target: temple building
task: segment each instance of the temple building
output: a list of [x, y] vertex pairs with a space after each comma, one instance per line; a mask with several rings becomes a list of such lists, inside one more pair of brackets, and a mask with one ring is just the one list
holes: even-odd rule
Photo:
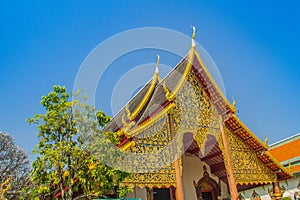
[[144, 200], [192, 200], [243, 199], [243, 191], [260, 186], [271, 184], [272, 188], [271, 195], [273, 199], [281, 199], [282, 195], [278, 182], [292, 178], [292, 173], [276, 160], [267, 144], [259, 139], [239, 118], [236, 114], [235, 101], [231, 104], [224, 95], [209, 72], [197, 50], [194, 40], [195, 34], [194, 30], [191, 47], [186, 55], [164, 79], [159, 76], [158, 63], [153, 77], [118, 113], [109, 124], [105, 127], [105, 131], [117, 132], [121, 140], [119, 147], [126, 154], [120, 161], [132, 174], [122, 182], [120, 186], [126, 186], [134, 188], [133, 192], [128, 194], [128, 198], [140, 198]]
[[[293, 178], [279, 182], [279, 186], [283, 192], [283, 196], [292, 200], [300, 199], [300, 133], [282, 140], [273, 144], [269, 145], [269, 151], [283, 166], [288, 168], [291, 172], [293, 174]], [[253, 193], [257, 193], [263, 199], [270, 199], [269, 194], [272, 188], [271, 184], [263, 186], [244, 191], [243, 190], [244, 197], [248, 198], [250, 199]]]

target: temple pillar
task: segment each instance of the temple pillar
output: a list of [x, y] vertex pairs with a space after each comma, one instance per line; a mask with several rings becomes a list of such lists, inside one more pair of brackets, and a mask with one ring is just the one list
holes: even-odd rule
[[170, 188], [170, 200], [176, 200], [175, 195], [174, 196], [175, 192], [175, 189], [172, 185]]
[[224, 148], [224, 155], [226, 159], [227, 170], [227, 174], [229, 186], [230, 191], [231, 199], [236, 200], [240, 199], [239, 198], [239, 196], [237, 188], [235, 181], [234, 176], [232, 165], [229, 151], [227, 139], [226, 135], [224, 131], [223, 125], [221, 123], [220, 128], [221, 132], [221, 136]]
[[[175, 158], [174, 163], [176, 179], [176, 199], [179, 200], [184, 200], [184, 194], [182, 180], [181, 172], [180, 167], [179, 159], [177, 153], [177, 146], [173, 147], [174, 156]], [[172, 140], [175, 136], [175, 134], [174, 121], [173, 114], [171, 113], [168, 114], [169, 122], [169, 126]]]

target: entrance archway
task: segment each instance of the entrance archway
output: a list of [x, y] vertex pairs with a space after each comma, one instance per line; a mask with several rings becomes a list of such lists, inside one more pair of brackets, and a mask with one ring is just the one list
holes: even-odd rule
[[196, 192], [197, 200], [217, 200], [217, 196], [221, 196], [221, 189], [220, 184], [219, 184], [213, 179], [208, 174], [206, 166], [203, 166], [203, 176], [196, 184], [196, 181], [194, 181], [194, 186], [196, 190]]

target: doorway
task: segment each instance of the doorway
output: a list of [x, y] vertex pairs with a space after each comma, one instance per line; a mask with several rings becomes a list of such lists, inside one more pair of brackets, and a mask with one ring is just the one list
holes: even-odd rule
[[202, 192], [202, 200], [213, 200], [213, 197], [212, 192]]
[[170, 200], [170, 189], [168, 188], [153, 188], [153, 194], [154, 200]]

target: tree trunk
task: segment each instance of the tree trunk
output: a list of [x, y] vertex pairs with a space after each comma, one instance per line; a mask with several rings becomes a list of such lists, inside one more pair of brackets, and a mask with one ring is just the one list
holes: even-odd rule
[[65, 195], [64, 194], [64, 189], [62, 181], [60, 184], [61, 197], [63, 200]]

